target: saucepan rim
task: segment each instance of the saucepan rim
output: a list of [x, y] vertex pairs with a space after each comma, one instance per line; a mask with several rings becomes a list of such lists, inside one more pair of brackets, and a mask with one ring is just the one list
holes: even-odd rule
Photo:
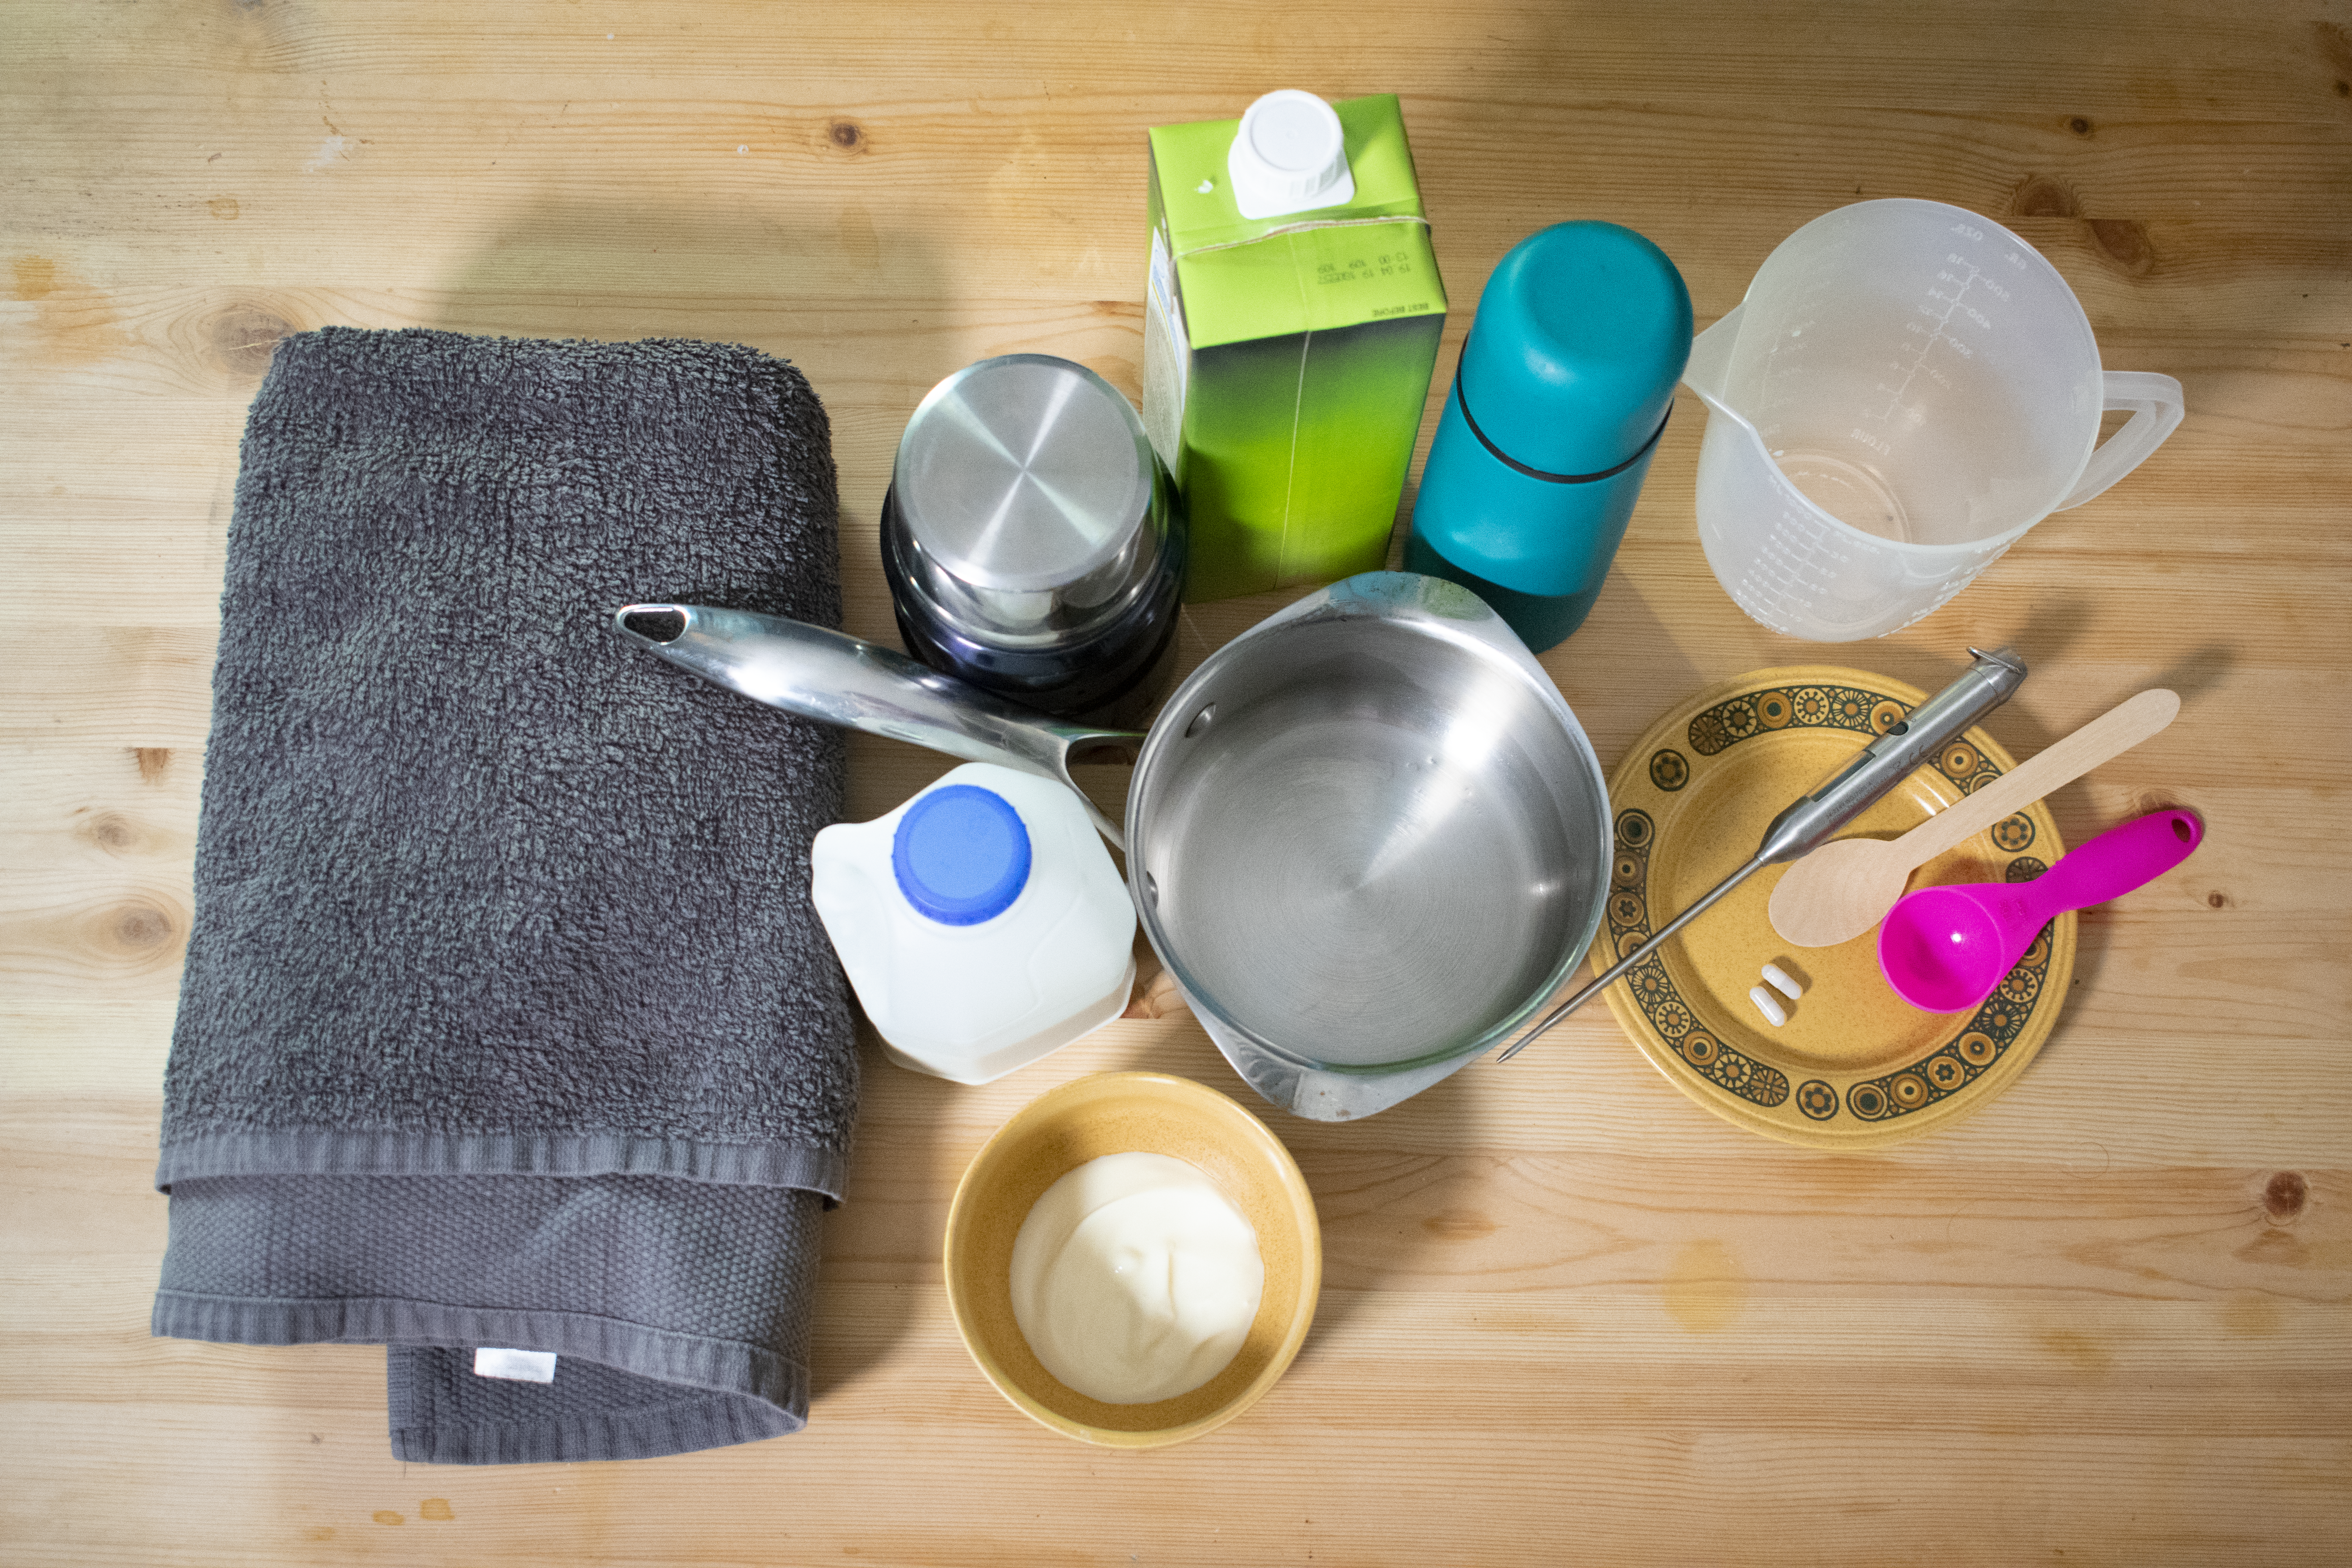
[[[1475, 1057], [1507, 1040], [1568, 982], [1600, 928], [1610, 884], [1605, 868], [1614, 844], [1606, 779], [1589, 738], [1557, 687], [1500, 616], [1468, 590], [1441, 579], [1405, 573], [1377, 573], [1350, 577], [1257, 623], [1211, 654], [1168, 698], [1138, 749], [1123, 818], [1130, 898], [1150, 945], [1211, 1035], [1228, 1033], [1253, 1049], [1300, 1069], [1342, 1076], [1381, 1078]], [[1373, 1064], [1331, 1063], [1287, 1047], [1225, 1013], [1171, 942], [1145, 889], [1148, 837], [1141, 831], [1146, 786], [1188, 727], [1179, 721], [1208, 685], [1234, 665], [1265, 651], [1255, 646], [1273, 635], [1351, 621], [1370, 621], [1392, 626], [1399, 636], [1442, 641], [1514, 679], [1556, 721], [1586, 775], [1595, 810], [1591, 843], [1598, 871], [1592, 895], [1549, 973], [1521, 1002], [1470, 1040], [1401, 1059]]]

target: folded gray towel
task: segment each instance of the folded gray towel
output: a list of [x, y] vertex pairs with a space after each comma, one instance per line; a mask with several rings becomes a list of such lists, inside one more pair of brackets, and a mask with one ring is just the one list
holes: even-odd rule
[[[834, 478], [824, 412], [797, 371], [750, 350], [694, 342], [563, 343], [330, 328], [283, 342], [248, 420], [230, 541], [195, 873], [195, 910], [169, 1069], [157, 1183], [173, 1195], [155, 1333], [240, 1343], [386, 1342], [394, 1453], [422, 1461], [517, 1462], [666, 1454], [794, 1431], [803, 1423], [819, 1209], [840, 1198], [856, 1096], [856, 1058], [842, 977], [807, 896], [811, 839], [840, 813], [843, 738], [682, 676], [609, 635], [612, 608], [645, 597], [719, 604], [839, 625]], [[477, 1378], [475, 1346], [556, 1352], [551, 1384]]]

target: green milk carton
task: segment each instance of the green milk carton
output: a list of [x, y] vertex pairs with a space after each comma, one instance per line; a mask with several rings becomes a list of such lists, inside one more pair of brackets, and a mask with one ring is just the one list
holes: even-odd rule
[[1397, 99], [1384, 94], [1328, 104], [1307, 93], [1284, 90], [1259, 100], [1241, 120], [1160, 127], [1150, 132], [1151, 255], [1146, 327], [1145, 421], [1154, 446], [1181, 485], [1189, 510], [1192, 555], [1186, 598], [1198, 602], [1381, 569], [1422, 418], [1446, 307]]

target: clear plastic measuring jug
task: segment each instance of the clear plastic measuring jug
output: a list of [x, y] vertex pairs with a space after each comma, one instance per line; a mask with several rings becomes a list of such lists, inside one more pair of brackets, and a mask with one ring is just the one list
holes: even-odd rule
[[[2015, 234], [1961, 208], [1923, 200], [1890, 199], [1847, 205], [1799, 228], [1765, 259], [1740, 305], [1696, 338], [1684, 379], [1710, 410], [1696, 482], [1698, 533], [1713, 571], [1743, 610], [1771, 629], [1816, 641], [1848, 641], [1895, 631], [1940, 606], [2046, 514], [2086, 502], [2138, 466], [2179, 424], [2185, 405], [2176, 379], [2150, 373], [2103, 373], [2094, 335], [2079, 302], [2057, 269]], [[2103, 409], [2134, 416], [2102, 446], [2097, 440]]]

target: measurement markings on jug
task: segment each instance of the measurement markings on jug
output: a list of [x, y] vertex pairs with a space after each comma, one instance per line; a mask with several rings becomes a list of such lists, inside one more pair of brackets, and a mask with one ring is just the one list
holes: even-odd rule
[[[1927, 356], [1940, 342], [1966, 359], [1973, 357], [1974, 350], [1947, 331], [1956, 312], [1990, 332], [1992, 327], [1991, 318], [1964, 301], [1970, 289], [1981, 284], [2005, 300], [2008, 293], [1992, 286], [1977, 265], [1956, 253], [1947, 253], [1946, 265], [1966, 268], [1965, 276], [1947, 269], [1937, 272], [1936, 283], [1958, 285], [1948, 296], [1937, 287], [1927, 289], [1927, 300], [1944, 302], [1944, 309], [1938, 315], [1933, 303], [1921, 303], [1917, 312], [1935, 321], [1934, 331], [1918, 345], [1900, 384], [1891, 390], [1886, 408], [1873, 417], [1883, 426], [1895, 415], [1913, 381], [1924, 372], [1940, 384], [1948, 384], [1941, 374], [1926, 366]], [[1851, 435], [1886, 456], [1891, 448], [1856, 429]], [[1982, 240], [1982, 233], [1956, 225], [1955, 231], [1975, 240]], [[1906, 326], [1906, 331], [1917, 335], [1924, 330], [1916, 321]]]

